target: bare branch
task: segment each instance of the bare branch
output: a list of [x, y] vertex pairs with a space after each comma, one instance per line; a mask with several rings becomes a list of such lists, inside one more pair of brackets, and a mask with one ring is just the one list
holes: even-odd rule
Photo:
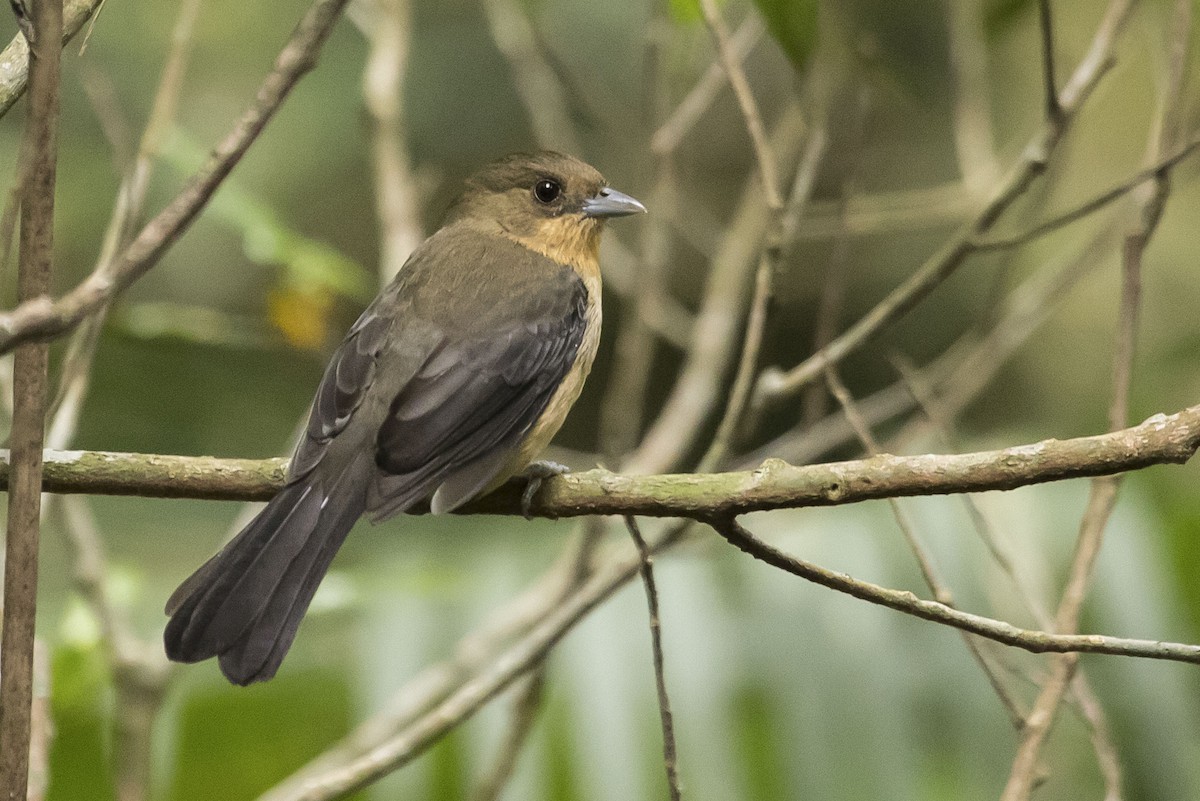
[[640, 562], [640, 573], [647, 598], [653, 661], [663, 740], [664, 763], [670, 797], [674, 801], [681, 801], [682, 797], [678, 772], [678, 760], [673, 718], [666, 686], [658, 595], [652, 565], [651, 551], [642, 534], [634, 517], [628, 515], [623, 519], [638, 551]]
[[1049, 120], [1060, 120], [1064, 112], [1059, 100], [1057, 86], [1054, 53], [1054, 33], [1052, 13], [1050, 0], [1039, 0], [1039, 22], [1042, 41], [1044, 96], [1046, 115]]
[[191, 223], [257, 137], [299, 79], [315, 65], [317, 55], [347, 0], [317, 0], [306, 14], [277, 58], [275, 67], [262, 84], [254, 102], [215, 150], [205, 165], [179, 194], [154, 218], [116, 259], [111, 276], [92, 275], [56, 301], [41, 297], [25, 301], [14, 310], [0, 315], [0, 353], [9, 351], [22, 342], [49, 339], [73, 328], [99, 306], [126, 288], [148, 271]]
[[[536, 667], [571, 628], [620, 587], [637, 575], [642, 560], [637, 555], [609, 560], [575, 591], [555, 603], [523, 637], [479, 664], [477, 670], [462, 678], [453, 691], [392, 735], [374, 739], [365, 750], [351, 755], [349, 759], [332, 761], [321, 770], [307, 774], [302, 781], [289, 782], [270, 791], [261, 801], [322, 801], [339, 797], [364, 786], [410, 762], [434, 743], [447, 731], [458, 725], [520, 677]], [[683, 528], [675, 526], [650, 545], [654, 552], [676, 542]]]
[[[752, 269], [771, 221], [771, 214], [762, 205], [758, 182], [751, 177], [746, 183], [736, 212], [711, 263], [702, 303], [694, 325], [685, 363], [659, 415], [646, 434], [639, 448], [623, 468], [631, 472], [649, 473], [678, 468], [694, 445], [705, 422], [717, 407], [722, 384], [736, 355], [745, 308], [749, 299]], [[799, 148], [803, 121], [798, 110], [790, 108], [782, 116], [773, 135], [784, 161], [790, 164]]]
[[715, 518], [708, 523], [721, 536], [744, 552], [773, 566], [825, 587], [920, 618], [952, 627], [1035, 653], [1065, 653], [1075, 657], [1080, 653], [1099, 653], [1176, 661], [1200, 664], [1200, 645], [1119, 638], [1098, 635], [1058, 634], [1020, 629], [1008, 623], [960, 611], [938, 602], [920, 599], [912, 593], [874, 585], [793, 557], [757, 538], [732, 518]]
[[752, 142], [764, 189], [766, 204], [770, 210], [782, 209], [783, 200], [779, 184], [779, 173], [775, 154], [766, 134], [761, 115], [740, 62], [730, 41], [730, 32], [716, 5], [716, 0], [698, 0], [705, 21], [714, 39], [720, 61], [736, 97]]
[[[600, 469], [546, 479], [531, 508], [533, 515], [555, 518], [589, 515], [624, 515], [699, 518], [781, 508], [842, 505], [881, 498], [1001, 490], [1065, 479], [1117, 474], [1158, 464], [1186, 463], [1200, 446], [1200, 404], [1171, 415], [1156, 415], [1139, 425], [1107, 434], [1064, 440], [1050, 440], [998, 450], [962, 454], [901, 456], [883, 455], [868, 459], [797, 467], [772, 458], [753, 471], [706, 474], [620, 475]], [[43, 488], [48, 492], [245, 501], [269, 499], [283, 484], [284, 459], [255, 460], [93, 452], [47, 452]], [[462, 508], [464, 513], [519, 515], [524, 482], [516, 478], [497, 491]], [[0, 450], [0, 485], [7, 486], [10, 472], [8, 455]]]
[[1088, 216], [1150, 181], [1159, 180], [1184, 159], [1193, 154], [1200, 145], [1200, 139], [1194, 139], [1173, 155], [1148, 168], [1142, 170], [1120, 184], [1062, 214], [1043, 222], [1020, 234], [995, 238], [975, 240], [973, 247], [981, 251], [1007, 249], [1025, 244]]
[[[26, 90], [28, 77], [29, 51], [28, 44], [23, 34], [17, 34], [0, 54], [0, 118], [8, 112]], [[62, 40], [64, 44], [74, 37], [104, 0], [68, 0], [63, 6], [64, 21], [62, 35]]]
[[376, 206], [382, 241], [379, 269], [381, 286], [391, 280], [423, 238], [420, 216], [420, 206], [404, 137], [405, 123], [403, 101], [412, 25], [410, 0], [372, 0], [350, 8], [358, 10], [350, 15], [371, 46], [363, 76], [363, 96], [372, 121], [371, 146], [374, 165]]
[[[31, 344], [16, 351], [14, 362], [11, 487], [8, 506], [4, 574], [2, 639], [0, 643], [0, 798], [16, 801], [28, 798], [34, 673], [35, 628], [37, 604], [44, 419], [48, 380], [48, 347], [43, 344]], [[23, 302], [49, 291], [54, 253], [54, 223], [60, 98], [61, 50], [58, 46], [37, 46], [30, 52], [30, 109], [25, 126], [22, 155], [30, 160], [21, 193], [18, 295]], [[57, 45], [63, 34], [62, 0], [46, 0], [31, 5], [29, 21], [33, 40]]]
[[518, 696], [513, 703], [512, 719], [503, 743], [491, 768], [472, 794], [472, 801], [498, 801], [516, 766], [517, 759], [542, 707], [546, 674], [546, 668], [544, 663], [533, 670], [522, 686], [517, 689]]
[[[727, 82], [727, 73], [720, 60], [711, 64], [704, 74], [651, 137], [650, 148], [653, 153], [660, 156], [665, 155], [675, 150], [688, 132], [692, 129], [711, 105], [721, 87]], [[764, 32], [764, 26], [760, 15], [753, 13], [748, 15], [729, 41], [729, 48], [735, 62], [740, 64], [750, 54], [761, 39]]]
[[1061, 117], [1048, 119], [1026, 147], [1022, 158], [983, 209], [933, 256], [905, 281], [834, 341], [790, 370], [763, 370], [756, 388], [754, 405], [756, 409], [794, 394], [822, 375], [826, 365], [836, 363], [859, 348], [922, 301], [956, 271], [975, 252], [974, 241], [992, 228], [997, 221], [1045, 170], [1049, 159], [1081, 106], [1107, 70], [1115, 40], [1128, 17], [1132, 0], [1115, 0], [1109, 6], [1086, 55], [1059, 96], [1062, 112]]
[[[1128, 418], [1136, 339], [1140, 321], [1142, 260], [1144, 252], [1156, 230], [1169, 194], [1166, 171], [1158, 174], [1153, 193], [1142, 199], [1140, 223], [1125, 237], [1122, 264], [1122, 288], [1113, 351], [1112, 386], [1109, 413], [1110, 430], [1115, 430], [1125, 425]], [[1066, 582], [1055, 617], [1055, 631], [1068, 634], [1077, 630], [1083, 606], [1103, 541], [1105, 529], [1115, 507], [1121, 483], [1121, 475], [1094, 478], [1080, 527]], [[1035, 702], [1015, 755], [1009, 777], [1001, 797], [1002, 801], [1027, 801], [1032, 792], [1036, 766], [1041, 750], [1076, 671], [1078, 659], [1073, 653], [1056, 658]], [[1150, 148], [1153, 160], [1159, 158], [1166, 142], [1163, 133], [1174, 127], [1168, 122], [1152, 133]], [[1181, 99], [1175, 93], [1163, 97], [1165, 120], [1181, 112]], [[1176, 38], [1188, 42], [1190, 30], [1176, 31]], [[1172, 77], [1171, 86], [1178, 92], [1183, 82]]]

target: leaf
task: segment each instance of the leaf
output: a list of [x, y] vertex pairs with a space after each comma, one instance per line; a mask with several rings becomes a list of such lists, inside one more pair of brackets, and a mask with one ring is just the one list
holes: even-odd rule
[[698, 22], [702, 17], [702, 13], [699, 6], [698, 0], [669, 0], [668, 5], [671, 18], [676, 22], [685, 24]]
[[[287, 224], [268, 204], [241, 185], [236, 179], [230, 178], [223, 183], [221, 189], [209, 202], [209, 213], [241, 234], [243, 249], [248, 259], [258, 264], [281, 267], [285, 274], [283, 281], [309, 292], [324, 288], [362, 303], [369, 302], [376, 290], [373, 280], [364, 268], [328, 244], [308, 237]], [[186, 174], [203, 162], [204, 152], [181, 132], [175, 130], [168, 139], [162, 155], [170, 164]]]
[[326, 290], [320, 288], [312, 289], [300, 287], [291, 283], [270, 290], [267, 300], [270, 320], [294, 348], [317, 351], [322, 349], [329, 335], [332, 298]]
[[768, 30], [797, 69], [803, 69], [816, 44], [818, 31], [818, 0], [754, 0], [756, 6], [766, 22]]
[[984, 24], [986, 32], [990, 35], [995, 35], [1015, 22], [1027, 9], [1033, 5], [1033, 0], [987, 0], [984, 9]]

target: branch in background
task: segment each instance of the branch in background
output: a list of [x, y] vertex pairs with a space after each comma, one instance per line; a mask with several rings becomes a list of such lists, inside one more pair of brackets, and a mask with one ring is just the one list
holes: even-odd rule
[[[905, 509], [896, 498], [888, 498], [888, 502], [894, 519], [915, 559], [923, 580], [936, 601], [950, 608], [955, 608], [952, 591], [939, 575], [932, 558], [916, 533], [916, 528]], [[986, 679], [997, 695], [1018, 733], [1024, 727], [1025, 717], [1019, 701], [1004, 685], [998, 668], [983, 650], [980, 641], [964, 631], [962, 638], [970, 654], [983, 672]], [[866, 452], [873, 457], [879, 455], [880, 447], [870, 427], [862, 417], [852, 396], [841, 380], [835, 368], [827, 369], [826, 382], [832, 394], [843, 410]]]
[[[650, 141], [650, 149], [655, 155], [664, 156], [676, 150], [683, 139], [695, 126], [711, 106], [719, 91], [728, 82], [726, 66], [719, 60], [711, 65], [666, 120], [657, 128]], [[747, 58], [760, 41], [765, 30], [761, 15], [752, 12], [745, 19], [739, 28], [729, 39], [729, 51], [735, 64], [739, 64]]]
[[[738, 353], [745, 308], [749, 302], [754, 267], [767, 230], [769, 215], [761, 200], [761, 192], [758, 177], [748, 177], [736, 210], [709, 269], [703, 298], [692, 332], [692, 338], [683, 367], [657, 418], [648, 431], [639, 447], [622, 468], [630, 472], [649, 473], [678, 468], [702, 434], [704, 424], [717, 408], [722, 384]], [[772, 144], [781, 162], [791, 164], [799, 150], [804, 121], [799, 110], [793, 106], [785, 110], [774, 131]]]
[[[322, 801], [340, 797], [369, 784], [409, 763], [518, 679], [537, 667], [570, 629], [638, 573], [641, 563], [640, 556], [626, 554], [618, 558], [609, 558], [569, 595], [551, 596], [552, 603], [518, 639], [491, 653], [481, 655], [474, 670], [459, 677], [446, 693], [390, 734], [365, 740], [361, 749], [326, 760], [318, 769], [308, 770], [269, 791], [259, 801]], [[683, 528], [676, 526], [649, 545], [656, 552], [678, 541]]]
[[664, 767], [671, 801], [681, 801], [682, 795], [678, 771], [678, 755], [673, 718], [666, 684], [658, 594], [652, 564], [651, 551], [637, 524], [635, 517], [627, 515], [625, 519], [626, 526], [639, 554], [640, 566], [639, 572], [642, 579], [647, 599], [652, 653], [663, 742]]
[[[193, 32], [201, 0], [184, 0], [172, 31], [171, 46], [154, 96], [154, 100], [135, 155], [130, 164], [118, 159], [118, 170], [125, 173], [121, 183], [93, 274], [101, 278], [112, 278], [117, 254], [128, 245], [135, 232], [136, 221], [141, 217], [155, 163], [162, 141], [174, 118], [191, 47]], [[58, 389], [52, 407], [47, 447], [51, 449], [63, 449], [70, 446], [90, 385], [92, 364], [112, 298], [108, 299], [73, 334], [63, 361]], [[121, 142], [113, 139], [114, 151], [121, 152]]]
[[[1106, 715], [1081, 666], [1077, 669], [1070, 688], [1071, 697], [1088, 726], [1099, 769], [1104, 780], [1106, 791], [1105, 801], [1119, 801], [1122, 783], [1120, 761]], [[1027, 586], [998, 534], [998, 526], [971, 494], [962, 494], [961, 499], [974, 528], [992, 559], [1013, 586], [1018, 597], [1039, 628], [1050, 631], [1054, 629], [1053, 620], [1042, 602]], [[920, 378], [913, 367], [904, 358], [892, 357], [891, 362], [939, 441], [947, 448], [954, 448], [953, 415], [947, 411]], [[1022, 714], [1018, 731], [1026, 724]]]
[[[1109, 424], [1111, 431], [1123, 427], [1128, 419], [1137, 334], [1140, 326], [1142, 259], [1160, 221], [1170, 190], [1166, 166], [1158, 172], [1153, 192], [1141, 199], [1139, 224], [1125, 237], [1122, 255], [1122, 286], [1113, 351]], [[1122, 476], [1105, 476], [1093, 480], [1063, 592], [1055, 617], [1055, 631], [1065, 633], [1076, 632], [1109, 519], [1117, 502]], [[1078, 660], [1075, 654], [1066, 654], [1054, 660], [1030, 714], [1030, 721], [1023, 733], [1000, 801], [1028, 801], [1035, 783], [1036, 767], [1042, 748], [1077, 669]], [[1167, 140], [1175, 126], [1170, 121], [1183, 113], [1183, 67], [1186, 57], [1173, 61], [1167, 91], [1162, 99], [1162, 124], [1152, 131], [1148, 160], [1157, 162], [1172, 143]], [[1176, 30], [1174, 50], [1187, 52], [1191, 25]], [[1190, 21], [1190, 4], [1179, 0], [1176, 14]], [[1046, 11], [1042, 27], [1048, 26]]]
[[[531, 508], [533, 515], [552, 518], [597, 515], [704, 518], [714, 515], [737, 515], [771, 509], [842, 505], [880, 498], [1001, 490], [1065, 479], [1117, 474], [1158, 464], [1186, 463], [1200, 446], [1200, 404], [1171, 415], [1156, 415], [1139, 425], [1107, 434], [1064, 440], [1050, 440], [998, 450], [962, 454], [889, 456], [799, 467], [771, 458], [756, 470], [742, 472], [637, 476], [593, 470], [546, 479]], [[44, 485], [47, 492], [244, 501], [269, 499], [283, 484], [285, 461], [280, 459], [254, 460], [93, 452], [51, 452], [46, 455]], [[517, 515], [524, 482], [516, 478], [494, 493], [464, 506], [463, 513]], [[0, 450], [0, 485], [7, 487], [10, 472], [8, 454]]]
[[513, 0], [482, 0], [482, 6], [491, 36], [501, 54], [505, 57], [512, 73], [512, 84], [520, 96], [536, 140], [541, 147], [562, 150], [567, 153], [580, 154], [584, 151], [574, 123], [569, 116], [570, 102], [566, 91], [538, 43], [536, 33], [526, 15], [528, 8]]
[[276, 60], [274, 68], [262, 84], [254, 102], [214, 151], [206, 164], [168, 206], [149, 222], [115, 260], [111, 276], [92, 275], [55, 302], [43, 297], [23, 302], [16, 309], [0, 315], [0, 353], [9, 351], [22, 342], [52, 338], [75, 327], [89, 314], [144, 275], [187, 228], [258, 136], [300, 78], [315, 66], [317, 56], [347, 0], [317, 0], [305, 15]]
[[1026, 244], [1088, 216], [1150, 182], [1159, 180], [1180, 162], [1193, 154], [1200, 145], [1200, 137], [1187, 143], [1174, 154], [1141, 171], [1114, 187], [1049, 220], [1043, 222], [1022, 233], [994, 238], [976, 240], [972, 245], [979, 251], [1008, 249]]
[[983, 5], [975, 2], [950, 2], [945, 7], [948, 23], [949, 60], [953, 81], [954, 144], [963, 186], [971, 197], [985, 197], [989, 189], [999, 181], [1000, 173], [995, 148], [991, 117], [991, 90], [988, 72], [988, 52]]
[[[14, 360], [11, 487], [8, 501], [3, 597], [3, 625], [0, 643], [0, 797], [12, 801], [28, 798], [34, 675], [35, 626], [37, 605], [44, 420], [48, 381], [48, 346], [31, 343], [17, 350]], [[24, 302], [49, 292], [54, 252], [54, 222], [60, 98], [61, 48], [39, 46], [32, 52], [30, 64], [30, 105], [20, 152], [30, 162], [17, 172], [26, 180], [20, 188], [21, 198], [18, 297]], [[43, 0], [28, 7], [22, 4], [13, 8], [28, 9], [30, 16], [24, 20], [33, 41], [57, 44], [64, 34], [62, 0]]]
[[[29, 50], [28, 44], [23, 34], [17, 34], [0, 54], [0, 117], [7, 113], [25, 91], [28, 78]], [[62, 40], [64, 44], [74, 37], [104, 0], [69, 0], [63, 6], [63, 21]]]
[[1131, 9], [1131, 0], [1115, 0], [1109, 6], [1087, 53], [1058, 97], [1061, 115], [1047, 119], [1025, 149], [1021, 159], [984, 208], [933, 256], [905, 281], [858, 321], [823, 349], [788, 371], [777, 369], [763, 370], [756, 388], [754, 408], [759, 411], [768, 405], [790, 397], [821, 376], [826, 366], [837, 363], [866, 343], [921, 302], [957, 270], [976, 250], [974, 242], [991, 229], [999, 219], [1047, 168], [1048, 162], [1079, 110], [1108, 68], [1116, 38], [1123, 28]]
[[405, 138], [404, 89], [411, 37], [412, 17], [410, 0], [369, 0], [358, 5], [352, 5], [350, 16], [369, 43], [370, 49], [363, 76], [363, 96], [372, 122], [371, 143], [375, 181], [375, 203], [382, 239], [379, 269], [380, 285], [388, 283], [424, 238], [420, 217], [420, 205]]
[[733, 518], [715, 518], [708, 523], [721, 536], [740, 550], [772, 566], [820, 585], [854, 597], [920, 618], [945, 625], [1035, 653], [1065, 653], [1076, 659], [1079, 653], [1096, 653], [1168, 660], [1200, 664], [1200, 645], [1119, 638], [1094, 635], [1058, 634], [1020, 629], [1008, 623], [960, 611], [938, 602], [920, 599], [912, 593], [874, 585], [793, 557], [754, 536]]
[[716, 5], [716, 0], [699, 0], [699, 6], [706, 24], [714, 40], [720, 62], [733, 91], [752, 142], [755, 157], [758, 164], [768, 210], [777, 211], [783, 207], [783, 199], [779, 185], [779, 172], [777, 159], [767, 136], [760, 112], [739, 59], [730, 42], [730, 32]]

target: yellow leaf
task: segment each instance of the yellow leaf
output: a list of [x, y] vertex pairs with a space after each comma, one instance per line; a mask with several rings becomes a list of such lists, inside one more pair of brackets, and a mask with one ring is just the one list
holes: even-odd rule
[[268, 294], [267, 300], [269, 317], [272, 323], [293, 347], [309, 350], [320, 350], [326, 342], [329, 332], [329, 319], [333, 304], [331, 294], [323, 289], [303, 290], [287, 286], [273, 288]]

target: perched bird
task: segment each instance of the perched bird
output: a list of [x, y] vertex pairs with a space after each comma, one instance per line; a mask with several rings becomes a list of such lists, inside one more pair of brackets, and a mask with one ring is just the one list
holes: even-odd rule
[[581, 390], [597, 349], [601, 326], [599, 240], [604, 219], [645, 212], [642, 203], [609, 187], [596, 169], [568, 155], [544, 152], [512, 155], [489, 164], [469, 178], [441, 228], [416, 249], [396, 277], [359, 317], [327, 366], [313, 402], [306, 429], [291, 458], [285, 486], [243, 530], [178, 588], [167, 603], [166, 653], [173, 661], [194, 662], [217, 656], [224, 676], [239, 686], [268, 679], [277, 672], [318, 585], [350, 529], [365, 512], [375, 523], [427, 501], [434, 514], [450, 511], [526, 469], [556, 433]]

